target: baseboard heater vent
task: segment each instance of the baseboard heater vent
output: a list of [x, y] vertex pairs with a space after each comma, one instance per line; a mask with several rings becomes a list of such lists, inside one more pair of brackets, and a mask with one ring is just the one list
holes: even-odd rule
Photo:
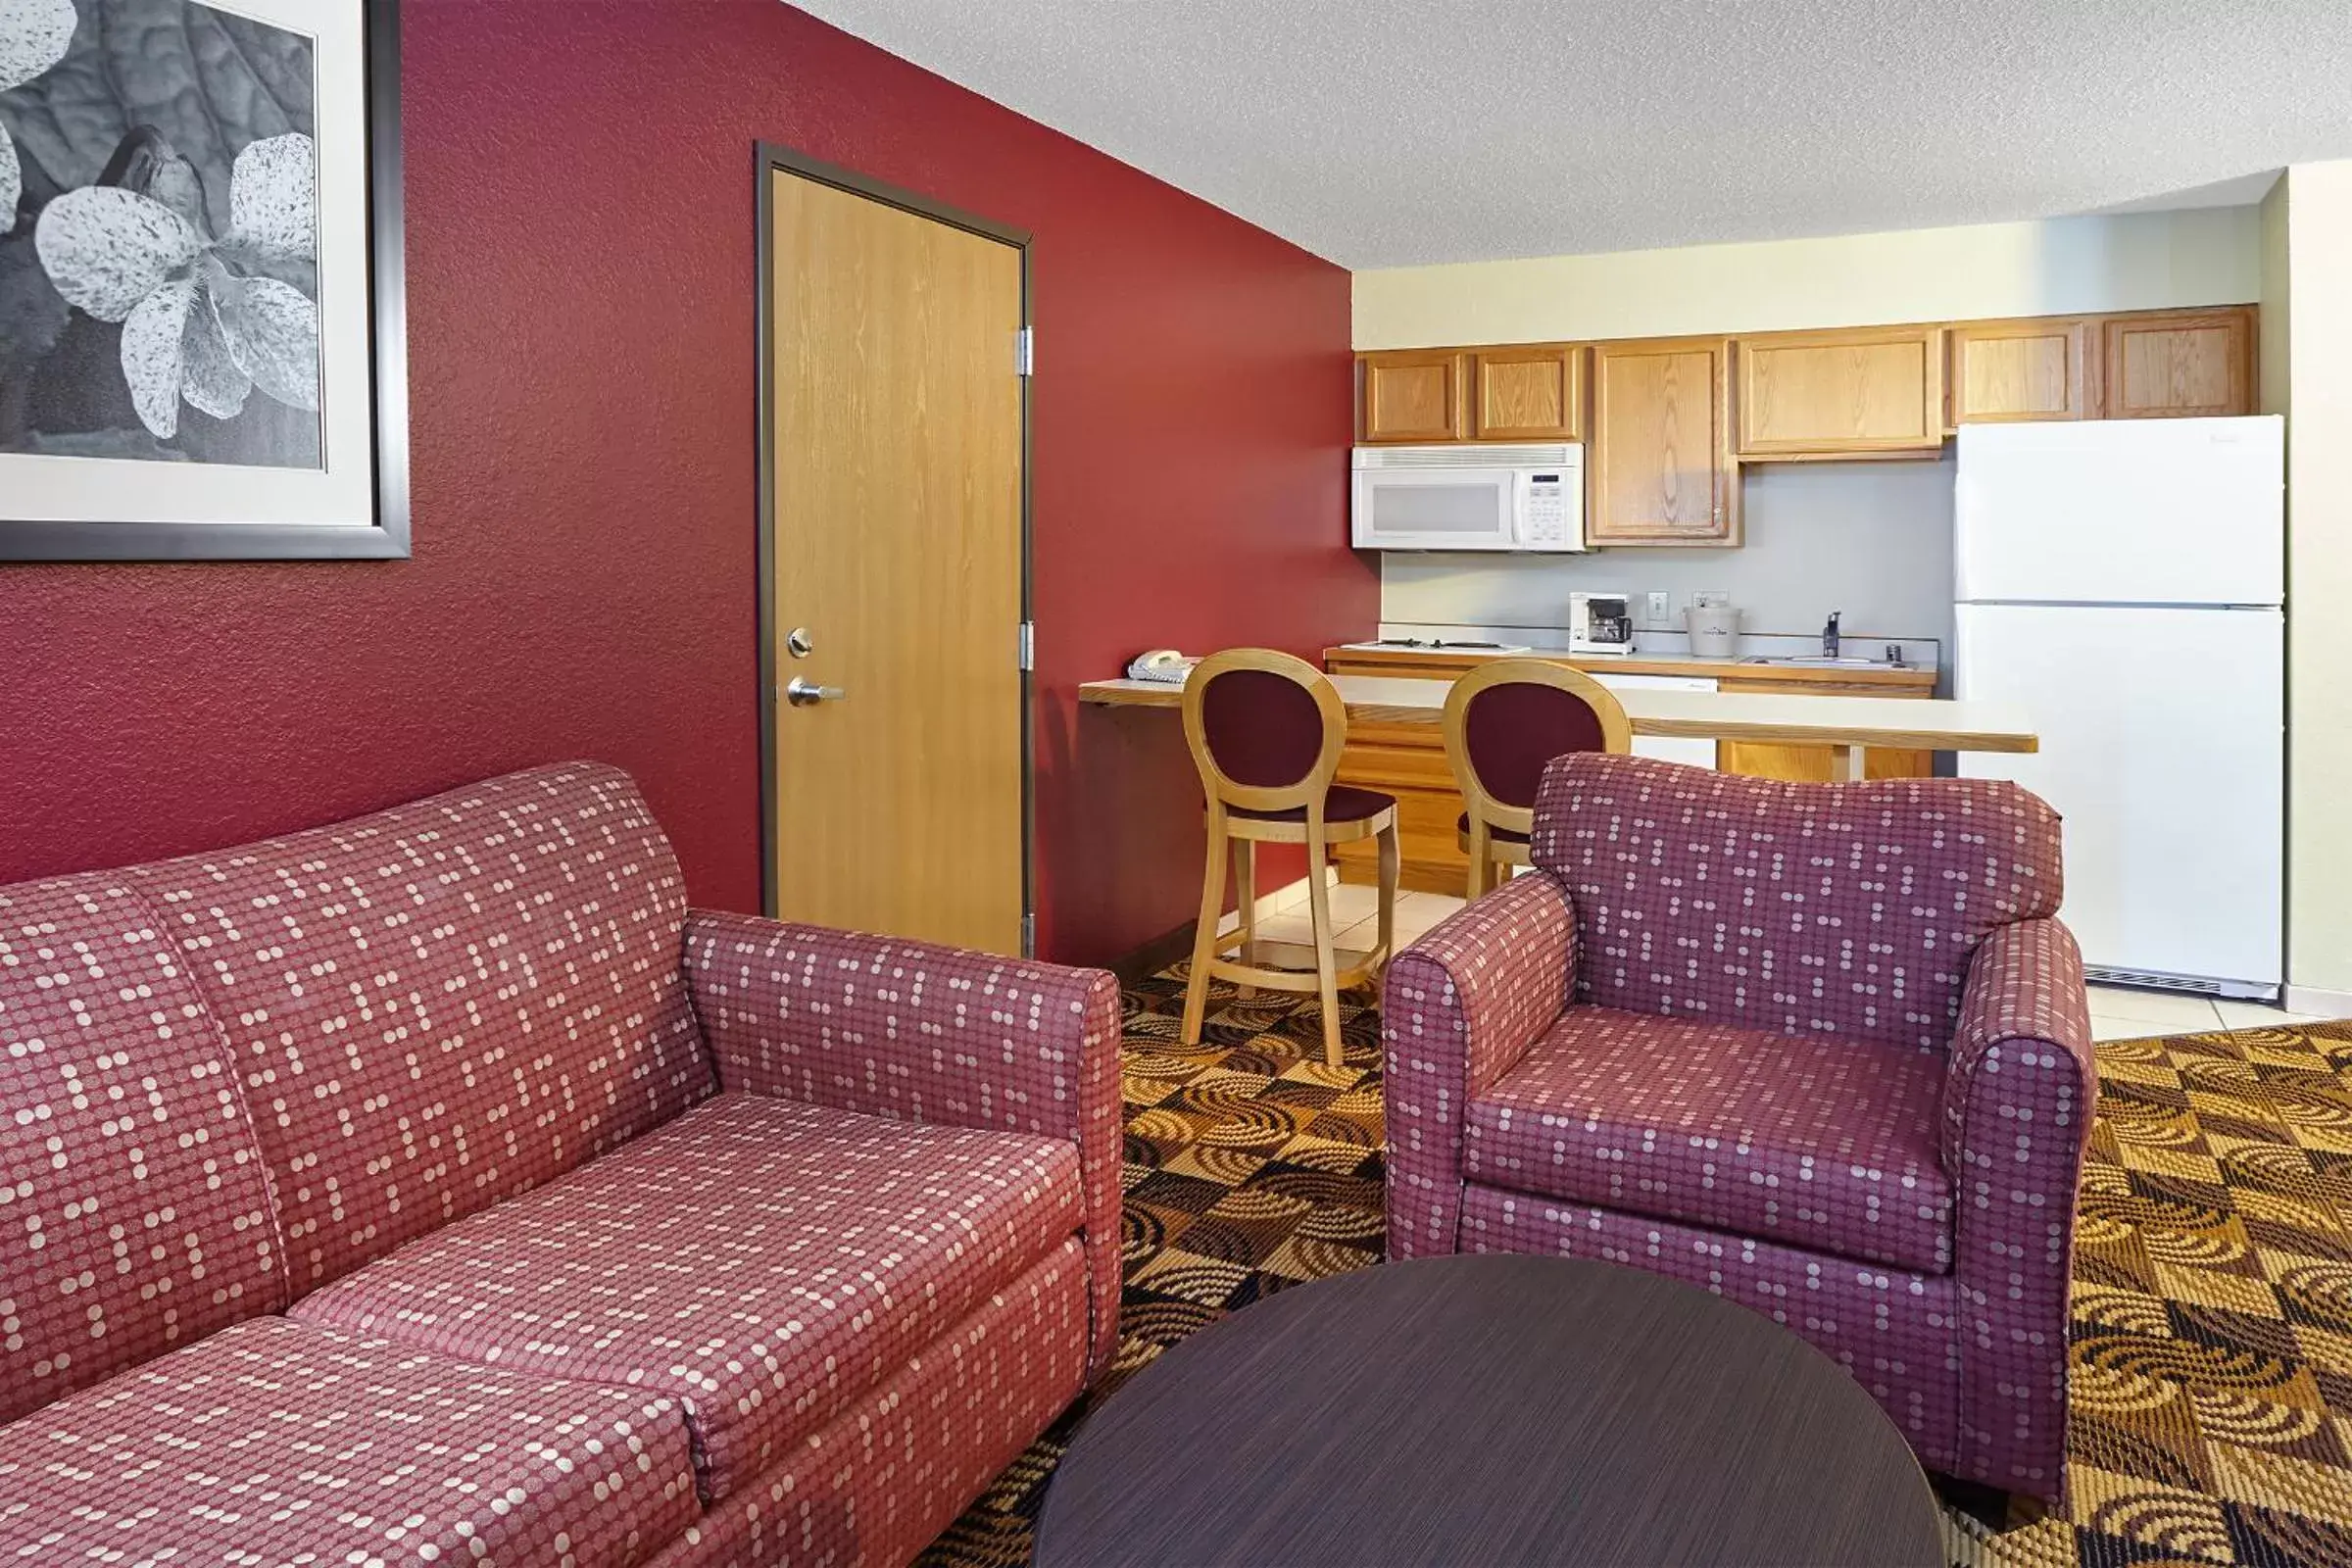
[[2084, 972], [2086, 981], [2093, 984], [2115, 985], [2226, 1000], [2273, 1001], [2278, 996], [2277, 988], [2227, 982], [2201, 977], [2187, 977], [2163, 973], [2085, 965]]

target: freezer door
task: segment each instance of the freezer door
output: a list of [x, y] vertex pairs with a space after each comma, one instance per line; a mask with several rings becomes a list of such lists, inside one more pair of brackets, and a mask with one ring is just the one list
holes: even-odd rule
[[2277, 416], [2233, 418], [2119, 420], [1964, 425], [1960, 430], [1956, 505], [1956, 598], [1965, 602], [2023, 602], [2271, 605], [2281, 603], [2283, 575], [2283, 428]]
[[2012, 779], [2043, 797], [2063, 817], [2066, 891], [2062, 914], [2091, 966], [2121, 972], [2217, 981], [2225, 995], [2267, 995], [2282, 976], [2282, 626], [2279, 612], [1962, 606], [1957, 610], [1954, 696], [2014, 704], [2031, 715], [2042, 749], [2031, 756], [1959, 753], [1962, 776]]

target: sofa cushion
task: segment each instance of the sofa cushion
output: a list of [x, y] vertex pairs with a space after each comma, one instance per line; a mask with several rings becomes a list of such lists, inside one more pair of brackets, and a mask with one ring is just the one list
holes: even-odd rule
[[715, 1499], [814, 1429], [1079, 1229], [1082, 1194], [1076, 1145], [1034, 1135], [921, 1125], [760, 1096], [727, 1095], [542, 1190], [442, 1230], [297, 1303], [297, 1316], [532, 1373], [644, 1387], [678, 1397], [687, 1411], [706, 1495]]
[[229, 851], [135, 868], [128, 874], [160, 908], [226, 1033], [275, 1179], [294, 1294], [330, 1280], [420, 1234], [542, 1183], [676, 1115], [714, 1086], [681, 980], [684, 887], [664, 838], [626, 775], [604, 765], [569, 763], [514, 774], [363, 818]]
[[0, 1560], [57, 1562], [574, 1564], [574, 1568], [629, 1568], [697, 1520], [687, 1435], [674, 1402], [649, 1391], [602, 1388], [461, 1362], [278, 1318], [257, 1318], [78, 1394], [0, 1430]]
[[2036, 796], [2005, 780], [1923, 779], [1833, 784], [1782, 783], [1623, 756], [1585, 754], [1556, 759], [1547, 768], [1536, 808], [1532, 860], [1561, 878], [1574, 902], [1582, 954], [1578, 998], [1592, 1004], [1780, 1032], [1880, 1042], [1941, 1054], [1952, 1039], [1973, 950], [1996, 926], [2056, 912], [2062, 891], [2059, 816]]
[[286, 1290], [265, 1165], [219, 1030], [150, 906], [115, 875], [81, 875], [0, 888], [0, 1423], [241, 1319], [279, 1308]]
[[1473, 1182], [1783, 1242], [1823, 1252], [1935, 1273], [1950, 1270], [1953, 1186], [1938, 1160], [1936, 1132], [1944, 1064], [1924, 1054], [1865, 1043], [1777, 1035], [1595, 1007], [1575, 1006], [1548, 1029], [1510, 1072], [1468, 1103], [1464, 1170]]

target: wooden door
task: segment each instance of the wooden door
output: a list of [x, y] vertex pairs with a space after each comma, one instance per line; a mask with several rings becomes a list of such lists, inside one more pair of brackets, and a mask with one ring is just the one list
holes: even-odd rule
[[1592, 543], [1729, 544], [1738, 542], [1738, 488], [1729, 451], [1728, 342], [1720, 338], [1605, 342], [1593, 348], [1593, 398], [1588, 536]]
[[1475, 389], [1473, 426], [1476, 439], [1501, 441], [1583, 441], [1583, 348], [1571, 345], [1534, 345], [1479, 351], [1473, 358]]
[[1968, 323], [1949, 328], [1951, 379], [1951, 423], [2081, 419], [2088, 416], [2088, 323], [2070, 319], [2032, 319]]
[[1465, 357], [1457, 350], [1446, 349], [1380, 352], [1359, 356], [1359, 438], [1365, 444], [1451, 442], [1466, 439], [1468, 432]]
[[1941, 445], [1943, 422], [1940, 328], [1931, 325], [1854, 330], [1782, 333], [1740, 339], [1737, 345], [1739, 451], [1742, 458], [1842, 457], [1936, 450]]
[[[1019, 954], [1026, 902], [1023, 447], [1024, 398], [1017, 350], [1025, 313], [1020, 246], [851, 189], [773, 168], [768, 178], [770, 609], [762, 634], [772, 640], [771, 907], [783, 918]], [[802, 705], [785, 694], [795, 679], [837, 695]]]
[[2116, 317], [2102, 321], [2104, 416], [2113, 418], [2236, 416], [2255, 412], [2255, 320], [2251, 308], [2234, 308], [2215, 312]]

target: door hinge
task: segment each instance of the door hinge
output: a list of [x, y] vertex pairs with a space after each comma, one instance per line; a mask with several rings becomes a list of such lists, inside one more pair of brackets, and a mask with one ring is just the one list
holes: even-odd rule
[[1017, 331], [1015, 347], [1016, 374], [1025, 377], [1034, 375], [1034, 327], [1024, 326]]
[[1033, 672], [1035, 668], [1035, 630], [1033, 621], [1025, 620], [1019, 624], [1018, 645], [1018, 667], [1025, 672]]
[[1021, 957], [1031, 957], [1035, 956], [1035, 912], [1024, 912], [1021, 918]]

